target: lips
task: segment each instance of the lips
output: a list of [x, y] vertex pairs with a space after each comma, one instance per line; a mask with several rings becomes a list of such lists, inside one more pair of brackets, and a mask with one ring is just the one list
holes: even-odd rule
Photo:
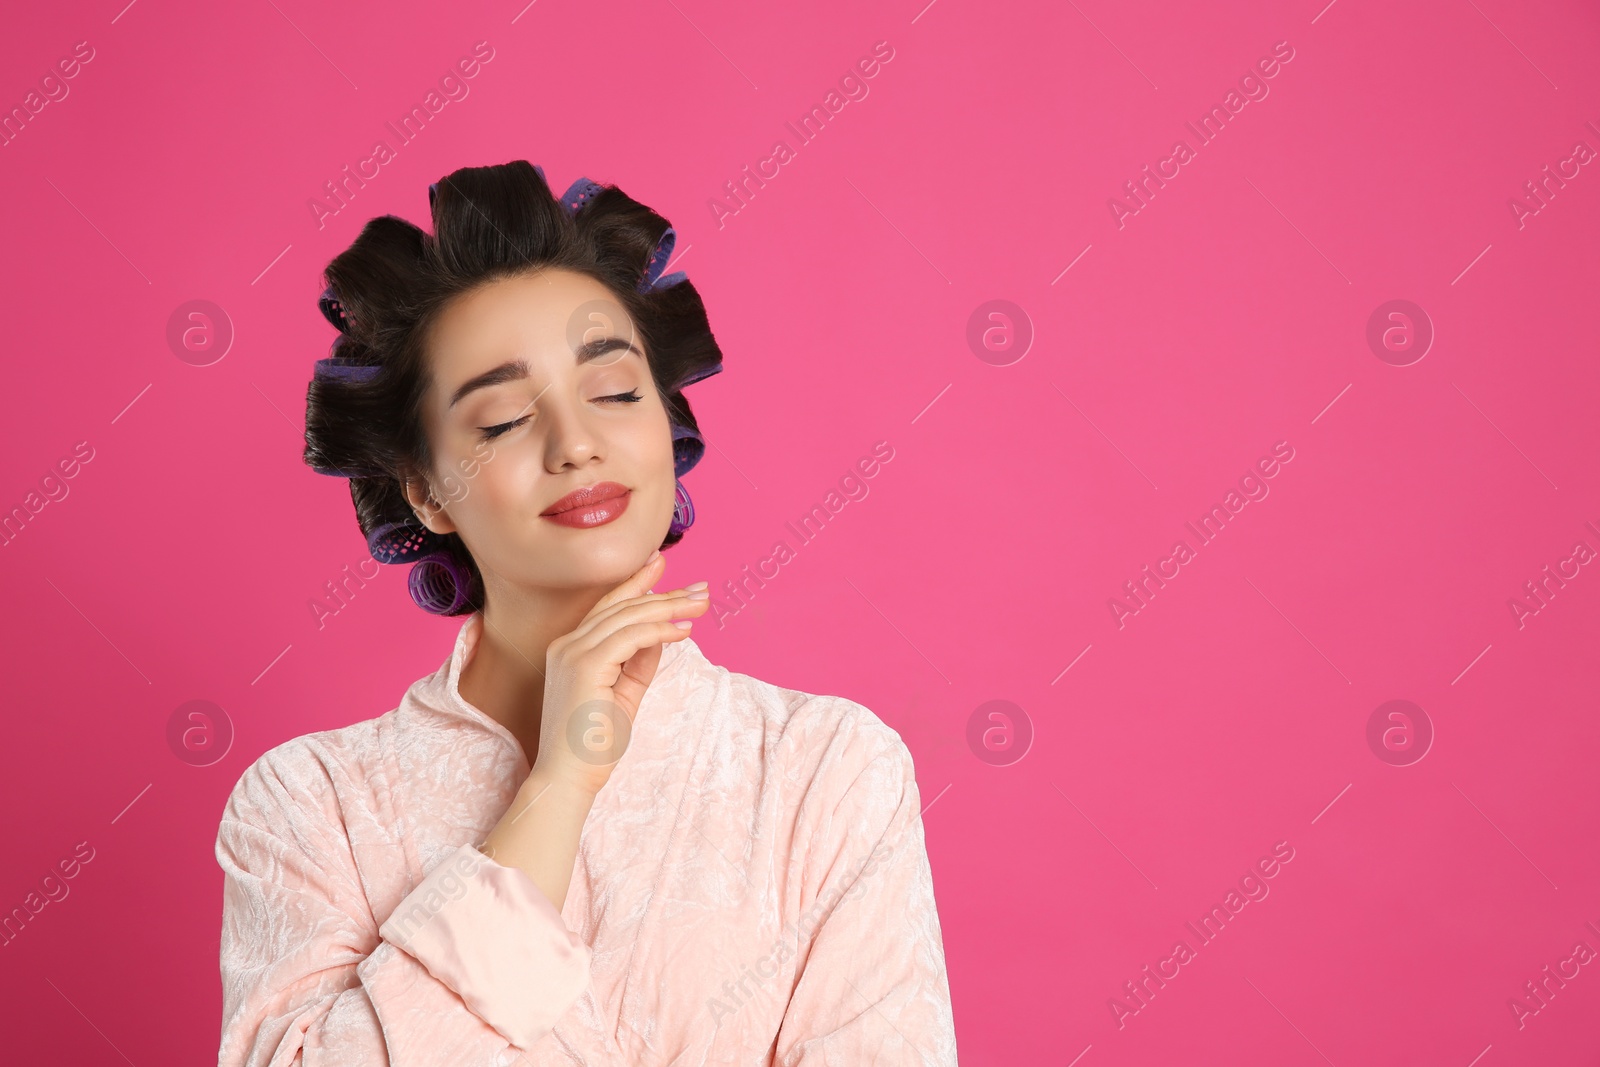
[[561, 498], [540, 514], [550, 516], [577, 509], [587, 507], [623, 496], [629, 491], [626, 487], [614, 482], [604, 481], [592, 486], [578, 489]]

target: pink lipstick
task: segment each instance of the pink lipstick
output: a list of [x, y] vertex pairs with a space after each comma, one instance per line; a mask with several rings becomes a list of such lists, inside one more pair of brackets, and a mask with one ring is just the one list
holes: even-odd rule
[[596, 527], [610, 522], [619, 517], [627, 508], [632, 493], [626, 487], [614, 482], [603, 481], [594, 485], [573, 491], [551, 505], [541, 515], [561, 525], [578, 528]]

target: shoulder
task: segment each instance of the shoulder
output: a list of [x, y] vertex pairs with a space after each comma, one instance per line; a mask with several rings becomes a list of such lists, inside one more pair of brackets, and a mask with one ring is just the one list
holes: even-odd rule
[[734, 715], [727, 716], [734, 729], [748, 732], [746, 744], [758, 739], [767, 765], [799, 792], [795, 798], [818, 818], [824, 818], [852, 793], [870, 806], [896, 805], [905, 789], [914, 787], [914, 765], [911, 753], [898, 732], [864, 704], [840, 695], [809, 692], [777, 685], [749, 675], [717, 668], [721, 671]]
[[[789, 869], [800, 877], [805, 900], [816, 899], [830, 883], [836, 892], [870, 866], [899, 853], [911, 854], [919, 847], [921, 802], [912, 755], [899, 733], [866, 705], [844, 696], [791, 689], [730, 671], [722, 681], [736, 714], [721, 716], [746, 736], [718, 738], [725, 753], [747, 751], [758, 739], [765, 755], [759, 770], [760, 789], [770, 794], [766, 814], [780, 829], [773, 838], [787, 842]], [[727, 773], [751, 778], [748, 761], [731, 759]]]
[[321, 827], [341, 825], [353, 791], [363, 788], [379, 760], [379, 734], [395, 713], [391, 712], [341, 728], [312, 732], [289, 739], [264, 752], [243, 771], [231, 790], [222, 815], [223, 828], [241, 823], [288, 839], [305, 835]]

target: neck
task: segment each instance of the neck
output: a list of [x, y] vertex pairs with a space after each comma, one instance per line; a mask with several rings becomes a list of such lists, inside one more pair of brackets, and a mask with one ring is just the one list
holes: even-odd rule
[[534, 596], [499, 585], [491, 591], [484, 613], [478, 641], [471, 660], [461, 672], [459, 690], [462, 698], [501, 724], [520, 742], [530, 769], [538, 757], [546, 679], [546, 659], [549, 646], [556, 639], [576, 629], [604, 591], [550, 591]]

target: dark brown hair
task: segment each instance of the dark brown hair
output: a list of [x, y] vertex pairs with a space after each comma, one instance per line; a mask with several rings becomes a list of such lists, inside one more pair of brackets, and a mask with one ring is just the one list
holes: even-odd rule
[[[698, 291], [680, 273], [657, 279], [675, 237], [667, 220], [615, 187], [579, 180], [561, 201], [552, 194], [541, 169], [521, 160], [500, 165], [457, 169], [430, 188], [432, 235], [400, 217], [386, 215], [370, 219], [354, 242], [327, 265], [322, 311], [341, 332], [307, 389], [304, 461], [320, 473], [348, 477], [358, 523], [370, 546], [383, 531], [419, 523], [402, 489], [401, 476], [431, 470], [431, 456], [419, 413], [430, 380], [421, 341], [447, 302], [485, 283], [545, 268], [562, 268], [588, 275], [604, 285], [633, 320], [672, 425], [677, 473], [682, 474], [700, 458], [705, 446], [683, 388], [720, 370], [722, 358]], [[430, 551], [446, 551], [471, 584], [463, 604], [449, 614], [464, 614], [483, 606], [482, 575], [459, 536], [421, 531]], [[661, 548], [677, 543], [683, 533], [669, 532]]]

